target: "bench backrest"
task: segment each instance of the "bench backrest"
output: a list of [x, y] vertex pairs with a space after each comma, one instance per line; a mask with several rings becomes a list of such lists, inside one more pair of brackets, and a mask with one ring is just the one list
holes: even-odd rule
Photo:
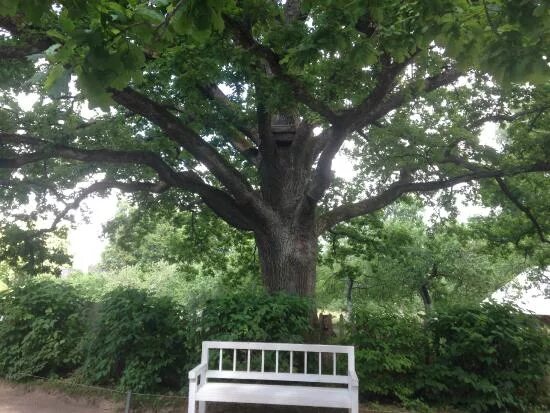
[[[206, 341], [202, 344], [202, 363], [212, 366], [212, 357], [218, 358], [214, 369], [209, 367], [206, 374], [207, 378], [224, 379], [311, 382], [314, 383], [336, 383], [347, 384], [349, 380], [348, 371], [355, 368], [354, 351], [354, 346], [277, 343], [242, 342]], [[274, 361], [274, 365], [268, 366], [267, 358], [269, 352], [269, 361]], [[252, 361], [253, 356], [258, 360], [255, 369]], [[341, 362], [346, 362], [343, 366]]]

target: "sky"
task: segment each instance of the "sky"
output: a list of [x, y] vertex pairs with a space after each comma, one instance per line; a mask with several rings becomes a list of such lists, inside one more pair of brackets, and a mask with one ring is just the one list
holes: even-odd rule
[[[521, 273], [513, 280], [491, 295], [491, 299], [497, 302], [512, 302], [524, 311], [531, 312], [540, 315], [550, 315], [550, 299], [548, 298], [550, 290], [550, 282], [533, 283], [529, 282], [528, 273]], [[550, 267], [543, 272], [547, 280], [550, 279]], [[529, 288], [525, 288], [527, 285]]]

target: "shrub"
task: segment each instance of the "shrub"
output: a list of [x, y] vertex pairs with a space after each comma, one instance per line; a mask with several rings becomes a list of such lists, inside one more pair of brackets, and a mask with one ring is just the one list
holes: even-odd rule
[[84, 333], [84, 306], [81, 299], [72, 287], [59, 281], [44, 279], [28, 279], [13, 285], [11, 289], [0, 293], [0, 374], [8, 378], [17, 379], [29, 375], [65, 375], [75, 369], [82, 360], [79, 344]]
[[416, 379], [425, 362], [428, 348], [428, 340], [423, 330], [421, 321], [418, 317], [397, 314], [383, 310], [373, 310], [369, 311], [363, 308], [356, 308], [352, 315], [350, 326], [350, 342], [356, 346], [356, 368], [359, 379], [361, 393], [367, 397], [405, 401], [414, 396], [416, 389]]
[[195, 320], [198, 344], [204, 340], [252, 341], [275, 342], [302, 342], [310, 327], [310, 317], [312, 309], [309, 300], [290, 295], [282, 294], [271, 295], [256, 292], [252, 293], [240, 292], [207, 300], [204, 307]]
[[106, 294], [100, 306], [91, 336], [87, 357], [83, 370], [84, 376], [93, 383], [115, 385], [121, 388], [137, 391], [154, 391], [160, 389], [180, 389], [186, 378], [185, 366], [187, 361], [186, 338], [186, 321], [182, 310], [171, 298], [153, 296], [141, 290], [119, 287]]
[[433, 335], [434, 355], [433, 363], [423, 373], [425, 385], [423, 393], [427, 399], [438, 402], [444, 402], [471, 412], [533, 412], [541, 402], [545, 392], [544, 379], [548, 371], [550, 359], [550, 343], [547, 331], [543, 330], [535, 318], [521, 313], [515, 308], [505, 305], [486, 304], [473, 308], [454, 308], [436, 314], [429, 322], [428, 327]]

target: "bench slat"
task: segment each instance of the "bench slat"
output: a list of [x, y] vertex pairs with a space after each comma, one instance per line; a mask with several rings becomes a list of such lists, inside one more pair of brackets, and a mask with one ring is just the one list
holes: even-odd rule
[[293, 373], [257, 372], [253, 371], [249, 372], [239, 371], [234, 372], [226, 370], [222, 371], [212, 370], [206, 371], [206, 377], [209, 379], [223, 379], [246, 380], [257, 380], [276, 381], [297, 382], [320, 383], [349, 384], [350, 380], [350, 376], [338, 375], [323, 375], [313, 374]]
[[265, 352], [263, 349], [262, 352], [261, 367], [261, 371], [264, 372], [265, 360]]
[[301, 352], [305, 351], [312, 352], [324, 352], [328, 353], [332, 352], [341, 353], [346, 353], [348, 354], [353, 353], [353, 346], [328, 345], [314, 344], [302, 344], [280, 343], [243, 342], [204, 341], [203, 343], [206, 349], [221, 349], [219, 348], [228, 349], [243, 349], [260, 350], [273, 351], [277, 350], [282, 351], [296, 351]]
[[293, 370], [293, 351], [290, 351], [290, 374], [292, 374]]
[[348, 389], [344, 388], [329, 388], [302, 386], [267, 385], [255, 384], [212, 383], [208, 383], [197, 391], [197, 400], [220, 402], [249, 403], [287, 405], [304, 406], [330, 407], [335, 408], [351, 408], [351, 400]]

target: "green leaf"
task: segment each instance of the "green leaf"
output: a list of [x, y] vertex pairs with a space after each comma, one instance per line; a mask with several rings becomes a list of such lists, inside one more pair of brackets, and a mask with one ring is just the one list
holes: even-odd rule
[[61, 65], [55, 65], [49, 72], [45, 81], [44, 86], [50, 96], [54, 97], [58, 97], [64, 94], [68, 93], [69, 87], [69, 83], [71, 75], [71, 71], [66, 69]]
[[0, 0], [0, 15], [5, 16], [13, 16], [17, 13], [19, 2], [18, 0]]
[[158, 11], [141, 4], [136, 7], [135, 12], [136, 15], [144, 19], [149, 21], [154, 24], [161, 24], [164, 20], [164, 15]]
[[55, 44], [54, 44], [47, 49], [46, 49], [44, 53], [47, 59], [48, 58], [49, 60], [53, 60], [54, 55], [55, 57], [56, 52], [61, 46], [61, 44], [57, 43]]

